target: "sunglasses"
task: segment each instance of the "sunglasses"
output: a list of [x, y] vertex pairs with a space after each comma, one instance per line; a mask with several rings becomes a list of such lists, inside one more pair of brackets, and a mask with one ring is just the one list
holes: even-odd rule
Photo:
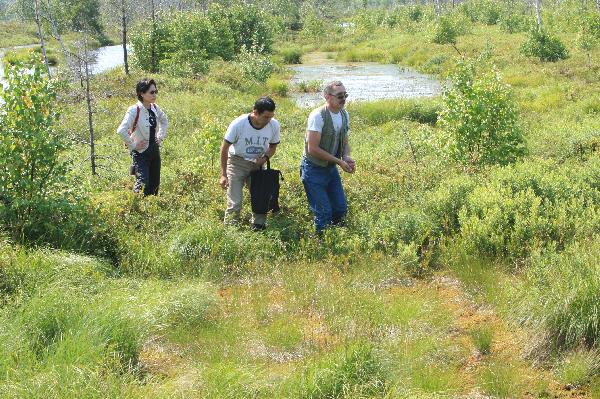
[[339, 100], [342, 100], [347, 99], [349, 95], [347, 94], [349, 93], [344, 93], [342, 94], [337, 95], [329, 94], [333, 97], [335, 97]]
[[152, 95], [157, 94], [158, 94], [158, 88], [157, 90], [154, 90], [147, 92]]

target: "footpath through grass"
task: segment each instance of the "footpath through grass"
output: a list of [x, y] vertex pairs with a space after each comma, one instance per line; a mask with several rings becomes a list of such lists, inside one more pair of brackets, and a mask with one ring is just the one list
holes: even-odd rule
[[265, 265], [256, 274], [214, 285], [191, 279], [170, 281], [113, 277], [109, 266], [88, 258], [42, 251], [25, 253], [5, 250], [1, 262], [14, 266], [6, 281], [24, 280], [23, 288], [11, 296], [9, 304], [20, 310], [1, 314], [0, 369], [4, 375], [0, 390], [4, 398], [36, 397], [65, 398], [101, 397], [294, 398], [430, 398], [475, 397], [480, 394], [496, 397], [585, 397], [582, 393], [562, 390], [551, 374], [521, 359], [524, 336], [515, 332], [489, 307], [473, 302], [457, 279], [440, 274], [425, 280], [411, 278], [397, 259], [382, 257], [359, 257], [351, 261], [335, 257], [323, 262]]

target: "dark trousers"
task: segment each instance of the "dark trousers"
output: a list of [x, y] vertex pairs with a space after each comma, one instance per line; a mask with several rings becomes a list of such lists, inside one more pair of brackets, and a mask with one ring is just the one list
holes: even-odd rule
[[157, 195], [159, 190], [161, 162], [159, 149], [158, 145], [154, 144], [147, 148], [144, 152], [140, 153], [133, 151], [133, 161], [136, 171], [136, 179], [133, 190], [134, 192], [139, 193], [143, 185], [143, 192], [144, 196], [151, 195]]

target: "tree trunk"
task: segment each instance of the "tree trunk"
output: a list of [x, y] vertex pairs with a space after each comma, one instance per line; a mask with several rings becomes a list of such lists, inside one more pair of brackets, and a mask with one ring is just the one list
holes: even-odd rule
[[154, 0], [151, 0], [151, 8], [152, 26], [152, 30], [151, 35], [152, 33], [151, 44], [151, 64], [152, 72], [157, 72], [156, 63], [155, 41], [155, 32], [156, 34], [155, 27], [156, 27], [155, 22], [156, 24], [155, 15], [155, 5]]
[[90, 85], [89, 64], [89, 60], [88, 58], [89, 54], [87, 32], [84, 35], [84, 53], [83, 58], [85, 70], [86, 98], [88, 113], [89, 139], [90, 137], [90, 159], [91, 165], [92, 175], [97, 175], [96, 167], [95, 146], [94, 137], [92, 108], [91, 104]]
[[42, 54], [48, 77], [50, 77], [50, 70], [48, 61], [47, 56], [45, 43], [44, 38], [41, 27], [41, 19], [39, 9], [39, 4], [38, 0], [34, 0], [34, 5], [35, 21], [37, 26], [38, 36], [39, 36]]
[[70, 53], [67, 49], [58, 30], [57, 23], [52, 14], [50, 0], [47, 0], [47, 8], [46, 17], [52, 28], [53, 36], [59, 43], [66, 59], [68, 65], [71, 69], [74, 74], [75, 72], [75, 66]]
[[600, 0], [597, 0], [595, 1], [598, 13], [600, 16]]
[[125, 4], [125, 0], [121, 0], [122, 22], [122, 38], [123, 54], [125, 74], [128, 75], [129, 73], [128, 59], [127, 46], [127, 21]]
[[536, 13], [538, 29], [539, 32], [542, 32], [542, 28], [541, 9], [541, 0], [536, 0]]

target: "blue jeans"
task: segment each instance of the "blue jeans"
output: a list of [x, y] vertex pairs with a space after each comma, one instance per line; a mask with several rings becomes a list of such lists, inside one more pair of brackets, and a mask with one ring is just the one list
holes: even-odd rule
[[336, 225], [341, 224], [347, 212], [347, 205], [346, 198], [339, 173], [335, 165], [325, 167], [321, 167], [303, 158], [300, 168], [301, 179], [303, 183], [309, 204], [310, 208], [314, 215], [314, 221], [317, 232], [321, 232], [325, 228], [331, 225]]

